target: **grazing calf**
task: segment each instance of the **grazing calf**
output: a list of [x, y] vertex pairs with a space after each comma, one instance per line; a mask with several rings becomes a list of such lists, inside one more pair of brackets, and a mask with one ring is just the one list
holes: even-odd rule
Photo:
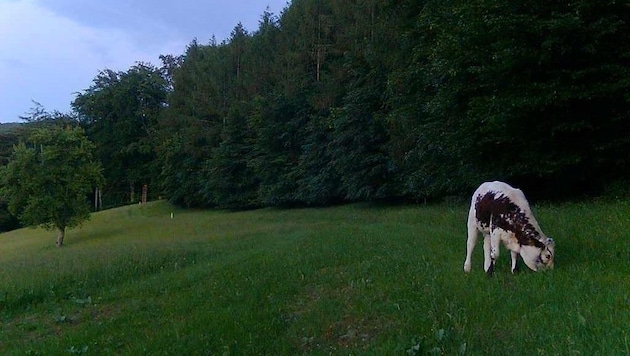
[[519, 254], [530, 269], [536, 271], [553, 268], [555, 243], [552, 239], [545, 236], [532, 214], [528, 203], [522, 191], [502, 182], [495, 181], [481, 184], [472, 197], [467, 225], [468, 233], [466, 258], [464, 264], [464, 272], [470, 272], [472, 253], [477, 240], [478, 232], [482, 233], [484, 237], [484, 270], [489, 274], [493, 273], [495, 262], [499, 256], [500, 241], [511, 251], [512, 272], [514, 273], [517, 265], [517, 258]]

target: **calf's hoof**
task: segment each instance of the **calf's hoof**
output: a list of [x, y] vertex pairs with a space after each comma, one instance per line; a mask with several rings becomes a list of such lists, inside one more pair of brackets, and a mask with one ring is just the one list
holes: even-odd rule
[[487, 276], [490, 277], [494, 274], [494, 263], [492, 263], [486, 271]]
[[469, 273], [471, 270], [471, 264], [464, 264], [464, 265], [463, 269], [465, 273]]

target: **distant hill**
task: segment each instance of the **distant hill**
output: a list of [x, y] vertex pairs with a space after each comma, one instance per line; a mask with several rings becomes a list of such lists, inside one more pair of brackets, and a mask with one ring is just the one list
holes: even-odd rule
[[0, 133], [3, 133], [12, 131], [22, 125], [22, 123], [0, 123]]

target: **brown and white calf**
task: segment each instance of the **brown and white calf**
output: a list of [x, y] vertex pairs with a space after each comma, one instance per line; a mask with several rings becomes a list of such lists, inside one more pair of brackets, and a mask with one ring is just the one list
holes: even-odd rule
[[466, 258], [464, 264], [464, 272], [470, 272], [472, 253], [476, 243], [479, 231], [484, 235], [484, 269], [489, 275], [493, 272], [495, 262], [499, 256], [499, 246], [501, 242], [511, 251], [512, 273], [516, 270], [518, 254], [527, 266], [535, 271], [553, 268], [555, 242], [544, 234], [533, 216], [528, 203], [522, 191], [502, 182], [496, 181], [481, 184], [473, 194], [467, 222], [468, 234]]

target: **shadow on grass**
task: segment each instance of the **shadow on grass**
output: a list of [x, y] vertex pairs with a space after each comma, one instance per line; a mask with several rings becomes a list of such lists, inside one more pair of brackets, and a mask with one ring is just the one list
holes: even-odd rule
[[70, 246], [79, 244], [83, 244], [87, 242], [103, 241], [115, 238], [125, 233], [126, 230], [122, 227], [115, 227], [113, 226], [106, 229], [102, 229], [86, 231], [84, 230], [78, 229], [75, 231], [71, 230], [70, 233], [66, 233], [66, 236], [64, 240], [64, 246]]

